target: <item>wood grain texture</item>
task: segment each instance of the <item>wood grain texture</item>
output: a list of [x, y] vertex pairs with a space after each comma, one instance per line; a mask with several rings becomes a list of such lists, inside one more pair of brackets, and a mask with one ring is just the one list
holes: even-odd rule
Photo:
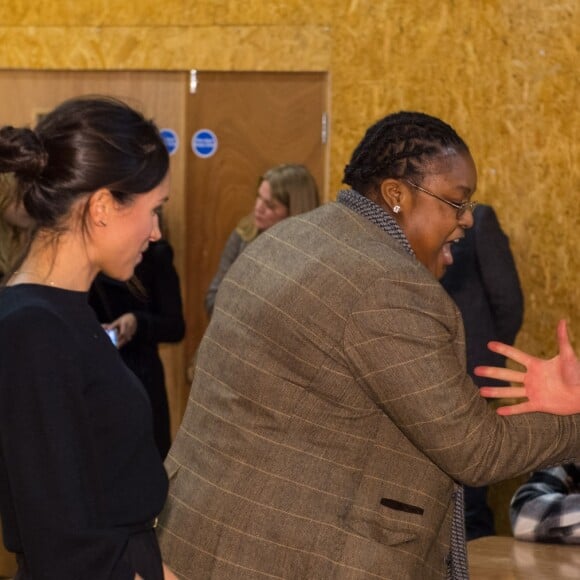
[[470, 576], [471, 580], [570, 580], [579, 578], [580, 562], [580, 552], [577, 546], [569, 545], [548, 544], [524, 542], [508, 537], [492, 536], [478, 539], [468, 543], [468, 552]]

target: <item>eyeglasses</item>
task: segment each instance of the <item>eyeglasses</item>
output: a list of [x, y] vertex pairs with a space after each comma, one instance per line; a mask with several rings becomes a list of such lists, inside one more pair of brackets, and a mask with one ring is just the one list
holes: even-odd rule
[[453, 202], [437, 195], [430, 191], [418, 185], [407, 179], [404, 179], [408, 184], [417, 189], [427, 194], [452, 207], [456, 209], [456, 217], [459, 221], [467, 211], [473, 212], [473, 211], [477, 205], [478, 201], [466, 201], [459, 203]]

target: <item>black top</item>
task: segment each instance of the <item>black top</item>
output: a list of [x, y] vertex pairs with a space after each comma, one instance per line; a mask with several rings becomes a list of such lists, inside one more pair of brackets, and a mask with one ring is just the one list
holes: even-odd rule
[[167, 494], [167, 478], [153, 440], [150, 404], [142, 385], [126, 367], [87, 303], [87, 294], [39, 285], [25, 284], [3, 289], [0, 293], [0, 505], [5, 544], [9, 550], [23, 553], [34, 579], [134, 579], [134, 572], [120, 558], [133, 525], [151, 520], [160, 512]]
[[102, 323], [110, 323], [125, 313], [133, 313], [137, 321], [137, 329], [132, 339], [119, 350], [123, 360], [142, 382], [148, 394], [153, 408], [154, 432], [156, 443], [163, 458], [167, 455], [170, 445], [170, 420], [163, 365], [158, 350], [158, 343], [177, 342], [184, 338], [185, 327], [178, 275], [173, 265], [173, 249], [164, 239], [150, 244], [141, 261], [135, 269], [135, 276], [142, 287], [142, 291], [130, 289], [126, 283], [114, 280], [102, 274], [98, 275], [89, 294], [89, 303], [96, 311], [98, 320]]

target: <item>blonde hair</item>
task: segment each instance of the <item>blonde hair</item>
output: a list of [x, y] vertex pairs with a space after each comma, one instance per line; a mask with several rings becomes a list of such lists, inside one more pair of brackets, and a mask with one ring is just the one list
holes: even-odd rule
[[272, 197], [287, 207], [289, 211], [289, 216], [294, 216], [315, 209], [319, 204], [317, 185], [312, 175], [304, 165], [298, 164], [282, 164], [268, 170], [262, 177], [260, 183], [267, 180], [270, 185], [272, 193]]
[[[303, 164], [281, 164], [271, 168], [260, 177], [258, 186], [265, 181], [269, 183], [272, 194], [272, 198], [283, 204], [287, 208], [289, 217], [301, 214], [314, 209], [319, 206], [318, 189], [313, 176]], [[245, 243], [251, 241], [257, 236], [259, 232], [254, 223], [253, 215], [251, 214], [242, 218], [235, 229]]]
[[28, 233], [20, 228], [9, 223], [4, 217], [5, 211], [13, 204], [18, 201], [18, 182], [12, 173], [0, 173], [0, 277], [10, 272], [19, 258], [24, 249], [28, 239]]

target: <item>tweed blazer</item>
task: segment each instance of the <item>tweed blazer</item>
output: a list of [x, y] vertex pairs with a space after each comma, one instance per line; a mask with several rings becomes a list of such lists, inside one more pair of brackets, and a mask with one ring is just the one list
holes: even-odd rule
[[166, 462], [170, 478], [170, 493], [158, 530], [164, 559], [180, 578], [202, 579], [429, 579], [446, 577], [455, 481], [475, 486], [507, 478], [542, 465], [569, 460], [580, 445], [579, 416], [561, 417], [541, 414], [504, 418], [490, 410], [465, 372], [464, 332], [458, 309], [433, 275], [383, 230], [339, 203], [331, 203], [309, 213], [290, 218], [267, 230], [240, 255], [222, 282], [211, 322], [201, 344], [186, 414]]

